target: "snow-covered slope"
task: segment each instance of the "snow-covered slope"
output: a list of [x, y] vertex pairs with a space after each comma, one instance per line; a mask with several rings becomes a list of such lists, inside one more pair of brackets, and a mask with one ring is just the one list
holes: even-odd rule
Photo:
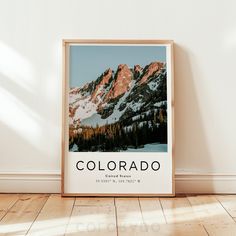
[[134, 117], [142, 113], [148, 112], [164, 105], [166, 105], [166, 92], [162, 93], [165, 89], [166, 85], [166, 72], [165, 63], [157, 62], [153, 62], [143, 68], [136, 64], [133, 69], [124, 64], [119, 65], [115, 72], [110, 69], [107, 70], [94, 81], [85, 85], [81, 88], [71, 88], [69, 96], [69, 105], [70, 125], [78, 127], [82, 125], [87, 126], [92, 126], [94, 127], [113, 123]]
[[126, 150], [122, 152], [167, 152], [168, 145], [167, 144], [153, 143], [149, 143], [151, 144], [146, 144], [142, 147], [136, 149], [134, 148], [129, 148]]

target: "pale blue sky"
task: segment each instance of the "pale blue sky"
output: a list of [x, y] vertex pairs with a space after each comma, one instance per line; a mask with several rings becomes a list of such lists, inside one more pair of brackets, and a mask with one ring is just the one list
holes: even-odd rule
[[87, 83], [97, 79], [106, 69], [110, 68], [116, 70], [119, 64], [127, 64], [130, 68], [137, 64], [143, 67], [150, 63], [154, 61], [159, 61], [166, 62], [166, 46], [99, 46], [71, 45], [70, 48], [70, 87], [80, 87]]

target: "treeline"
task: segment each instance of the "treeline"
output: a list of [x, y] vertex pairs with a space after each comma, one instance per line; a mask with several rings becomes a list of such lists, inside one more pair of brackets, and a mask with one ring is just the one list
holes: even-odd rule
[[125, 150], [128, 148], [142, 148], [145, 144], [157, 142], [163, 143], [167, 143], [167, 118], [166, 109], [160, 109], [147, 113], [142, 115], [134, 120], [130, 118], [123, 121], [112, 124], [107, 124], [103, 126], [92, 127], [90, 126], [81, 126], [78, 128], [70, 128], [69, 148], [72, 149], [74, 144], [78, 147], [78, 151], [93, 151], [91, 152], [100, 151], [106, 152], [113, 151], [120, 151]]

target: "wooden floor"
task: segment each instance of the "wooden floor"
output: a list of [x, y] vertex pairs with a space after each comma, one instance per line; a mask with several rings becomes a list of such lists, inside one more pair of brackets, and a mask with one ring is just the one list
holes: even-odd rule
[[236, 235], [236, 196], [230, 195], [213, 195], [191, 196], [182, 196], [174, 198], [69, 198], [61, 198], [60, 195], [38, 194], [0, 194], [0, 235], [41, 235], [45, 236], [64, 235], [70, 236], [74, 235], [99, 236], [126, 236], [183, 235], [189, 236], [198, 235]]

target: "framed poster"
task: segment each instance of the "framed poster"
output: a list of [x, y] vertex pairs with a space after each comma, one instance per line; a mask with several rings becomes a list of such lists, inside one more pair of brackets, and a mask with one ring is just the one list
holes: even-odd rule
[[173, 148], [173, 106], [174, 102], [173, 89], [173, 41], [169, 40], [63, 40], [64, 67], [63, 80], [63, 105], [62, 150], [62, 196], [174, 196]]

